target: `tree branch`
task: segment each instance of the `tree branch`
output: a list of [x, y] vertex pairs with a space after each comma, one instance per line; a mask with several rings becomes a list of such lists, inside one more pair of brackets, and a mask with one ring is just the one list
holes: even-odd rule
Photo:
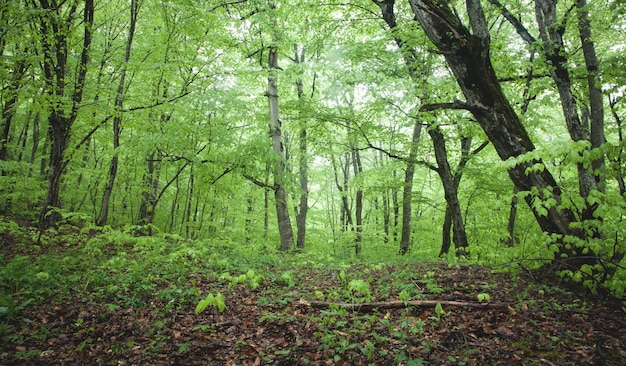
[[302, 299], [298, 303], [314, 308], [319, 308], [324, 309], [332, 307], [336, 307], [351, 310], [358, 312], [370, 312], [376, 309], [401, 309], [410, 307], [429, 308], [434, 308], [438, 305], [445, 307], [456, 307], [482, 309], [506, 308], [508, 305], [504, 303], [485, 303], [467, 302], [455, 301], [433, 300], [418, 300], [405, 302], [401, 301], [376, 302], [362, 303], [337, 303], [317, 301], [309, 301]]
[[274, 191], [278, 189], [277, 184], [271, 185], [265, 183], [257, 179], [246, 173], [242, 173], [243, 176], [251, 182], [260, 187], [266, 189], [270, 190], [274, 190]]
[[435, 103], [422, 105], [419, 110], [420, 112], [437, 111], [435, 110], [445, 109], [462, 110], [466, 110], [472, 112], [476, 110], [476, 107], [469, 104], [463, 101], [455, 100], [456, 101], [445, 103]]
[[514, 17], [508, 9], [497, 0], [487, 0], [497, 8], [500, 9], [501, 13], [513, 26], [518, 34], [524, 41], [530, 45], [532, 45], [536, 42], [536, 38], [532, 36], [526, 28], [518, 19]]

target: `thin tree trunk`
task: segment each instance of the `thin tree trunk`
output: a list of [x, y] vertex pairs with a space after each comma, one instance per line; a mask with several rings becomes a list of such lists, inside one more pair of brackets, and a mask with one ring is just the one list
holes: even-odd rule
[[[599, 63], [592, 38], [591, 28], [589, 14], [587, 10], [588, 6], [586, 0], [577, 0], [579, 30], [581, 42], [587, 73], [587, 80], [589, 99], [589, 104], [591, 121], [590, 128], [590, 140], [592, 148], [598, 148], [605, 143], [604, 120], [604, 112], [603, 97], [601, 87], [601, 81], [599, 77]], [[605, 191], [605, 162], [604, 155], [592, 162], [593, 173], [595, 176], [598, 189], [603, 192]]]
[[[394, 243], [398, 241], [398, 224], [400, 220], [400, 212], [399, 193], [399, 189], [394, 189], [392, 192], [393, 211], [394, 215], [393, 216], [393, 220], [392, 235]], [[392, 175], [395, 179], [397, 177], [397, 173], [394, 169]]]
[[[363, 222], [362, 223], [363, 200], [363, 190], [361, 184], [357, 188], [355, 198], [355, 227], [355, 254], [358, 255], [361, 253]], [[359, 151], [355, 147], [352, 141], [352, 156], [353, 168], [355, 179], [362, 171], [362, 166]]]
[[[296, 218], [297, 234], [296, 247], [302, 250], [305, 246], [306, 236], [306, 223], [308, 211], [308, 197], [309, 193], [308, 186], [308, 162], [307, 139], [307, 131], [305, 122], [301, 122], [299, 137], [299, 168], [300, 190], [300, 198]], [[305, 60], [305, 51], [304, 47], [299, 53], [297, 44], [294, 44], [294, 59], [297, 64], [302, 64]], [[301, 101], [304, 96], [303, 83], [300, 77], [296, 81], [298, 99]]]
[[400, 246], [400, 254], [404, 255], [409, 252], [411, 243], [412, 201], [413, 180], [415, 168], [415, 162], [419, 145], [419, 141], [421, 136], [422, 126], [421, 122], [416, 122], [413, 129], [412, 141], [411, 142], [405, 175], [403, 190], [402, 207], [402, 222]]
[[[269, 228], [269, 191], [268, 189], [264, 189], [264, 238], [266, 239], [268, 238]], [[265, 182], [265, 186], [269, 186], [270, 168], [268, 164], [266, 167]]]
[[622, 122], [620, 117], [615, 108], [618, 98], [609, 96], [609, 106], [617, 127], [619, 148], [617, 152], [613, 154], [613, 160], [616, 178], [618, 184], [620, 195], [626, 200], [626, 184], [624, 179], [623, 168], [623, 162], [621, 157], [623, 153], [624, 142], [622, 128]]
[[[388, 186], [384, 186], [382, 190], [382, 194], [383, 218], [384, 239], [384, 243], [389, 243], [390, 227], [390, 211], [389, 194], [390, 190]], [[385, 162], [384, 159], [383, 151], [380, 151], [380, 156], [381, 166], [384, 166]]]
[[[413, 134], [405, 176], [403, 188], [402, 209], [402, 223], [399, 254], [405, 255], [410, 249], [411, 237], [411, 222], [413, 177], [415, 169], [415, 160], [421, 134], [422, 125], [416, 122], [414, 126]], [[422, 78], [418, 71], [418, 67], [422, 66], [426, 63], [419, 57], [414, 48], [407, 46], [405, 41], [394, 32], [394, 41], [402, 53], [405, 64], [412, 80], [416, 83], [423, 83]], [[383, 19], [391, 30], [395, 31], [397, 27], [397, 23], [394, 8], [395, 0], [373, 0], [380, 8]], [[396, 240], [397, 232], [397, 216], [394, 227], [394, 241]], [[397, 191], [395, 197], [397, 203]]]
[[252, 225], [252, 217], [254, 213], [254, 201], [252, 197], [253, 196], [248, 196], [247, 201], [247, 210], [245, 218], [245, 224], [244, 228], [245, 232], [245, 242], [248, 243], [251, 241]]
[[[438, 126], [433, 126], [428, 129], [428, 131], [433, 143], [437, 164], [438, 166], [437, 171], [441, 178], [444, 189], [445, 198], [447, 203], [446, 213], [451, 215], [453, 226], [453, 241], [455, 245], [457, 256], [466, 255], [467, 251], [468, 243], [460, 205], [458, 198], [458, 187], [455, 183], [448, 161], [444, 135], [440, 130]], [[442, 253], [444, 248], [442, 247]]]
[[517, 193], [518, 195], [519, 189], [515, 185], [514, 187], [508, 221], [507, 228], [508, 234], [509, 232], [509, 237], [506, 241], [507, 246], [512, 247], [516, 244], [519, 240], [515, 233], [515, 223], [516, 219], [518, 198]]
[[162, 159], [162, 154], [160, 150], [157, 150], [155, 158], [155, 152], [151, 152], [146, 159], [146, 170], [143, 174], [143, 183], [142, 200], [139, 208], [138, 225], [148, 225], [154, 223], [154, 213], [157, 202], [158, 193]]
[[[26, 63], [24, 59], [20, 59], [14, 67], [11, 73], [11, 78], [10, 85], [4, 89], [2, 99], [8, 99], [2, 104], [1, 119], [3, 125], [0, 129], [0, 161], [5, 161], [9, 159], [8, 144], [10, 140], [10, 134], [12, 121], [15, 114], [15, 110], [18, 100], [19, 89], [23, 78], [27, 68]], [[2, 171], [1, 175], [6, 175], [6, 171]]]
[[184, 226], [185, 234], [185, 238], [189, 239], [190, 237], [191, 219], [191, 215], [194, 192], [194, 178], [193, 165], [191, 165], [190, 170], [186, 197], [183, 218], [181, 225], [182, 229]]
[[125, 95], [125, 83], [128, 64], [130, 59], [132, 43], [134, 36], [139, 6], [138, 0], [131, 0], [130, 9], [130, 21], [123, 64], [121, 70], [120, 80], [116, 94], [114, 105], [115, 106], [116, 114], [113, 119], [113, 155], [110, 166], [108, 179], [103, 194], [100, 215], [96, 221], [96, 225], [103, 226], [107, 224], [111, 194], [113, 190], [119, 165], [119, 151], [121, 127], [122, 119], [121, 112]]
[[278, 69], [278, 51], [275, 45], [269, 48], [268, 62], [269, 66], [268, 87], [268, 93], [270, 124], [270, 134], [272, 141], [273, 150], [278, 158], [274, 168], [274, 193], [280, 239], [280, 249], [284, 251], [289, 250], [293, 244], [293, 232], [290, 219], [285, 182], [285, 160], [283, 142], [281, 128], [281, 121], [279, 120], [278, 103], [277, 71]]
[[[557, 87], [568, 131], [573, 141], [589, 141], [589, 130], [582, 122], [578, 113], [578, 108], [573, 93], [571, 80], [567, 66], [568, 61], [563, 38], [563, 31], [558, 23], [556, 11], [557, 0], [535, 0], [536, 16], [546, 58], [549, 64], [548, 68], [551, 76]], [[596, 182], [590, 169], [585, 167], [583, 163], [578, 163], [579, 192], [581, 196], [586, 199], [591, 191], [597, 187]], [[590, 206], [583, 214], [584, 218], [592, 219], [592, 209]], [[596, 78], [592, 76], [594, 83]]]

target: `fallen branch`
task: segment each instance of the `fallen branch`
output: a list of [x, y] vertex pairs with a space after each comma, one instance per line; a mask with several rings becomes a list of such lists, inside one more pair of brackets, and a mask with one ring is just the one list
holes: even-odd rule
[[316, 301], [309, 301], [301, 299], [300, 303], [313, 308], [319, 308], [324, 309], [336, 306], [337, 307], [352, 310], [359, 312], [370, 312], [376, 309], [398, 309], [411, 307], [428, 308], [434, 308], [439, 304], [443, 307], [458, 307], [482, 309], [507, 308], [507, 304], [501, 303], [485, 303], [467, 302], [455, 301], [433, 300], [418, 300], [405, 302], [401, 301], [376, 302], [362, 303], [339, 303]]

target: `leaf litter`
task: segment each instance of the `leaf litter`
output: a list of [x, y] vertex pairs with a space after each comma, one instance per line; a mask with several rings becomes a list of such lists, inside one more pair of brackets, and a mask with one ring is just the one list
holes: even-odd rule
[[[0, 365], [367, 365], [626, 365], [626, 317], [620, 303], [556, 283], [549, 285], [539, 281], [529, 272], [514, 277], [506, 273], [493, 273], [489, 268], [469, 265], [450, 266], [439, 263], [413, 263], [394, 265], [353, 265], [342, 269], [322, 268], [318, 265], [301, 265], [284, 278], [268, 269], [256, 288], [244, 283], [233, 284], [208, 271], [193, 271], [184, 282], [191, 284], [186, 292], [169, 279], [155, 279], [151, 290], [134, 296], [131, 289], [120, 290], [126, 297], [99, 298], [91, 295], [87, 286], [59, 298], [24, 308], [20, 315], [1, 323]], [[219, 292], [224, 296], [226, 308], [222, 311], [211, 305], [197, 315], [193, 309], [206, 294]], [[436, 306], [411, 306], [421, 300], [441, 302]], [[359, 279], [361, 287], [349, 288], [349, 279]], [[347, 309], [333, 304], [362, 304]], [[461, 305], [486, 303], [484, 307]], [[384, 303], [395, 303], [395, 307], [385, 308]], [[319, 307], [311, 306], [314, 301], [325, 304]], [[372, 302], [384, 305], [366, 308]], [[171, 292], [174, 296], [157, 295]], [[397, 306], [400, 300], [407, 306]]]

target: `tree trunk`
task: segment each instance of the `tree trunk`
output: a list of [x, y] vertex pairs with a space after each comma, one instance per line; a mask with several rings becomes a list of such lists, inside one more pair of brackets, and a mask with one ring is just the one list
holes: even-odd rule
[[116, 115], [113, 119], [113, 156], [111, 161], [107, 183], [104, 190], [103, 195], [100, 214], [96, 221], [96, 225], [103, 226], [107, 224], [111, 194], [115, 183], [119, 162], [119, 157], [118, 152], [120, 144], [120, 138], [122, 118], [120, 110], [123, 108], [123, 104], [125, 93], [125, 83], [128, 64], [130, 59], [132, 43], [134, 35], [139, 7], [138, 0], [131, 0], [130, 9], [130, 23], [126, 42], [124, 60], [121, 70], [120, 80], [116, 94], [114, 105], [116, 111]]
[[[422, 125], [417, 121], [414, 127], [405, 176], [403, 188], [402, 209], [402, 223], [399, 254], [404, 255], [410, 250], [411, 236], [411, 222], [413, 177], [415, 169], [415, 160], [421, 134]], [[394, 41], [401, 52], [407, 69], [412, 80], [417, 83], [421, 83], [421, 75], [419, 75], [417, 68], [426, 64], [418, 55], [413, 48], [406, 46], [406, 42], [398, 36], [398, 33], [394, 33]], [[397, 23], [394, 8], [395, 0], [381, 0], [383, 1], [372, 0], [379, 6], [383, 18], [389, 28], [393, 31], [397, 28]], [[397, 234], [394, 228], [394, 241]], [[397, 201], [397, 191], [396, 194], [396, 203]]]
[[[343, 181], [340, 184], [339, 178], [339, 174], [337, 166], [337, 162], [332, 152], [330, 157], [333, 168], [334, 176], [335, 180], [335, 184], [340, 194], [341, 201], [340, 216], [341, 232], [347, 231], [349, 227], [353, 225], [352, 217], [347, 194], [347, 190], [349, 179], [349, 171], [347, 167], [350, 163], [350, 159], [348, 154], [346, 154], [346, 163], [341, 165]], [[340, 158], [340, 163], [342, 163]]]
[[[489, 30], [479, 0], [466, 0], [467, 11], [473, 34], [462, 24], [460, 19], [455, 15], [447, 2], [435, 3], [429, 0], [408, 0], [417, 20], [429, 38], [444, 56], [457, 81], [466, 99], [467, 106], [483, 129], [502, 160], [518, 157], [535, 149], [523, 125], [503, 92], [490, 60], [490, 39]], [[570, 230], [570, 224], [577, 221], [574, 212], [566, 208], [558, 209], [561, 202], [561, 190], [548, 169], [532, 169], [533, 164], [543, 164], [539, 159], [528, 162], [521, 162], [509, 169], [509, 175], [520, 190], [529, 191], [534, 187], [538, 190], [538, 199], [554, 198], [557, 204], [539, 210], [532, 205], [533, 197], [529, 194], [526, 199], [540, 227], [547, 233], [565, 235], [573, 234], [583, 236], [581, 232]], [[561, 260], [563, 256], [571, 257], [583, 254], [576, 248], [568, 248], [561, 242], [554, 260]], [[578, 263], [571, 262], [574, 267], [589, 261], [579, 258]]]
[[[444, 193], [447, 205], [446, 214], [451, 216], [453, 227], [453, 241], [455, 245], [457, 256], [466, 255], [467, 251], [468, 243], [460, 205], [458, 198], [458, 184], [456, 184], [448, 162], [447, 153], [444, 136], [438, 126], [433, 126], [428, 129], [428, 131], [433, 143], [437, 165], [437, 172], [441, 179], [444, 189]], [[442, 254], [444, 250], [444, 245], [442, 245]]]
[[[392, 237], [394, 242], [397, 242], [398, 238], [398, 224], [400, 220], [400, 211], [399, 194], [398, 189], [394, 189], [392, 192], [393, 214], [394, 212], [393, 218]], [[393, 177], [396, 178], [398, 173], [394, 170], [392, 174]]]
[[[357, 188], [355, 198], [355, 254], [358, 255], [361, 253], [362, 236], [363, 224], [362, 220], [363, 202], [363, 190], [360, 184]], [[362, 166], [359, 151], [355, 147], [352, 141], [352, 156], [353, 168], [355, 179], [362, 171]]]
[[[589, 130], [581, 121], [572, 88], [571, 80], [567, 66], [568, 61], [562, 36], [563, 32], [557, 20], [556, 9], [557, 0], [535, 0], [535, 8], [537, 21], [550, 74], [557, 87], [568, 131], [573, 141], [589, 141]], [[597, 187], [596, 182], [590, 170], [582, 162], [577, 164], [580, 196], [586, 199], [591, 191]], [[592, 208], [588, 207], [583, 214], [584, 219], [592, 219]], [[595, 84], [595, 76], [592, 80]]]
[[139, 207], [138, 224], [143, 225], [154, 224], [154, 215], [157, 201], [162, 160], [162, 154], [160, 150], [157, 150], [155, 158], [155, 152], [150, 153], [146, 158], [146, 170], [143, 174], [143, 183], [142, 200]]
[[[604, 120], [604, 112], [603, 97], [601, 87], [601, 81], [599, 77], [599, 63], [592, 38], [591, 27], [586, 0], [577, 0], [579, 30], [582, 48], [584, 56], [587, 73], [587, 80], [589, 99], [590, 116], [591, 120], [590, 129], [590, 140], [592, 148], [598, 148], [605, 143]], [[605, 162], [604, 155], [592, 162], [593, 174], [595, 175], [597, 186], [600, 191], [604, 192], [605, 168]]]
[[[385, 186], [382, 190], [382, 194], [383, 216], [384, 242], [384, 243], [388, 243], [389, 239], [390, 231], [390, 203], [389, 196], [390, 188]], [[385, 164], [383, 157], [383, 151], [380, 151], [381, 166]]]
[[[269, 191], [268, 189], [264, 189], [264, 238], [266, 239], [268, 238], [269, 228]], [[266, 167], [265, 182], [265, 186], [269, 186], [269, 185], [270, 168], [268, 164]]]
[[245, 241], [246, 243], [250, 243], [251, 239], [251, 233], [253, 232], [252, 225], [252, 219], [254, 212], [254, 200], [253, 198], [250, 194], [247, 199], [247, 210], [245, 218], [245, 224], [244, 228], [245, 232]]
[[[306, 232], [306, 222], [308, 211], [308, 167], [307, 134], [306, 123], [301, 121], [299, 137], [299, 168], [300, 190], [300, 198], [296, 218], [297, 233], [296, 246], [301, 249], [305, 248]], [[299, 52], [298, 45], [294, 43], [294, 59], [297, 64], [302, 64], [305, 60], [305, 52], [304, 48]], [[304, 94], [302, 78], [298, 78], [296, 81], [298, 100], [302, 101]]]
[[300, 157], [299, 161], [300, 165], [299, 167], [300, 181], [300, 200], [298, 213], [296, 217], [297, 229], [297, 247], [301, 249], [305, 247], [306, 233], [306, 222], [308, 211], [308, 178], [307, 133], [306, 128], [303, 127], [300, 132]]
[[516, 244], [519, 240], [515, 233], [515, 224], [517, 211], [517, 207], [518, 199], [517, 194], [520, 190], [514, 185], [514, 189], [510, 208], [507, 229], [509, 237], [506, 241], [507, 246], [512, 247]]
[[402, 222], [400, 246], [400, 254], [404, 255], [409, 252], [411, 243], [412, 199], [413, 180], [415, 168], [415, 162], [419, 145], [419, 141], [421, 136], [422, 126], [421, 122], [416, 122], [414, 126], [408, 161], [405, 173], [402, 202]]
[[450, 205], [446, 203], [446, 208], [444, 216], [444, 221], [442, 227], [442, 243], [439, 255], [440, 258], [448, 254], [451, 246], [452, 240], [451, 234], [452, 222], [452, 217]]
[[268, 89], [269, 110], [270, 122], [270, 135], [272, 139], [273, 150], [278, 158], [274, 168], [274, 193], [280, 239], [280, 249], [284, 251], [288, 250], [292, 247], [293, 241], [293, 233], [289, 213], [285, 183], [285, 160], [282, 135], [281, 130], [281, 121], [279, 120], [278, 105], [278, 98], [277, 75], [278, 65], [277, 61], [278, 55], [277, 48], [273, 45], [269, 50], [268, 62], [269, 64]]
[[[8, 99], [2, 104], [1, 119], [3, 125], [0, 129], [0, 161], [5, 161], [9, 159], [8, 144], [10, 139], [10, 134], [12, 121], [15, 114], [15, 108], [17, 104], [20, 85], [26, 71], [27, 67], [24, 59], [20, 59], [14, 67], [11, 73], [12, 77], [11, 78], [10, 85], [4, 89], [2, 99]], [[6, 171], [2, 171], [1, 174], [6, 175]]]
[[[72, 7], [67, 13], [67, 19], [63, 19], [63, 10], [45, 1], [41, 1], [41, 24], [43, 55], [43, 65], [46, 91], [53, 103], [49, 115], [49, 125], [48, 132], [51, 142], [48, 176], [48, 185], [45, 199], [42, 205], [39, 217], [39, 228], [43, 230], [55, 225], [60, 219], [60, 214], [53, 210], [61, 207], [60, 190], [62, 175], [67, 163], [64, 155], [70, 140], [72, 126], [77, 117], [79, 104], [82, 100], [83, 91], [88, 65], [94, 17], [94, 5], [93, 0], [85, 0], [83, 15], [83, 22], [84, 32], [82, 49], [76, 75], [69, 79], [75, 79], [71, 95], [67, 95], [66, 77], [68, 58], [69, 53], [67, 36], [73, 23], [76, 7]], [[64, 107], [70, 105], [69, 111]]]

